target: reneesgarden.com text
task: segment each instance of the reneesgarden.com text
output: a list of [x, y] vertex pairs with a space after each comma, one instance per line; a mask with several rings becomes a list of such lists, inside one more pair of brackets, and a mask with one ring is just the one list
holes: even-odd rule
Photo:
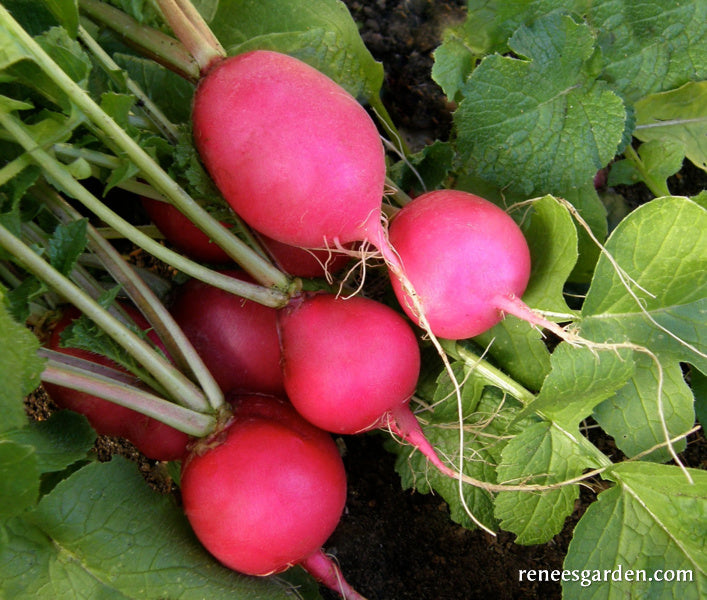
[[684, 582], [688, 583], [693, 581], [693, 571], [688, 569], [648, 571], [644, 569], [624, 569], [620, 564], [616, 569], [572, 570], [526, 569], [519, 569], [519, 581], [538, 582], [577, 582], [583, 587], [587, 587], [595, 583], [613, 581], [638, 582], [642, 581], [651, 582]]

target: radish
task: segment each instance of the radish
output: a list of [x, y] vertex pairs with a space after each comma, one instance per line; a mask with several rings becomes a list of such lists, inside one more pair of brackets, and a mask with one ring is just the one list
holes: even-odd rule
[[[135, 445], [146, 457], [156, 460], [180, 460], [185, 455], [190, 436], [151, 417], [99, 397], [54, 384], [45, 382], [44, 387], [51, 398], [60, 408], [72, 410], [86, 416], [92, 426], [99, 435], [123, 437]], [[68, 307], [54, 328], [46, 345], [48, 348], [64, 354], [89, 360], [100, 365], [108, 366], [121, 371], [126, 371], [107, 357], [89, 352], [83, 349], [61, 346], [61, 332], [81, 314], [75, 307]], [[145, 330], [149, 329], [149, 324], [139, 312], [130, 306], [122, 306], [138, 326]], [[164, 347], [154, 333], [148, 333], [148, 337], [164, 351]]]
[[194, 141], [203, 163], [228, 203], [255, 230], [280, 242], [305, 248], [326, 248], [358, 241], [367, 241], [378, 247], [385, 244], [381, 215], [381, 206], [386, 170], [383, 144], [373, 120], [355, 98], [322, 73], [298, 59], [274, 51], [257, 50], [215, 61], [204, 73], [195, 92], [192, 114]]
[[401, 261], [403, 276], [391, 273], [391, 282], [399, 302], [408, 316], [420, 325], [426, 322], [430, 332], [441, 338], [464, 339], [481, 334], [502, 320], [505, 313], [513, 314], [536, 325], [555, 326], [533, 312], [520, 299], [528, 283], [531, 267], [529, 248], [521, 230], [506, 212], [487, 200], [463, 191], [439, 190], [421, 195], [403, 207], [392, 219], [389, 229], [389, 239]]
[[330, 435], [307, 422], [285, 401], [274, 397], [258, 395], [236, 396], [230, 398], [234, 414], [224, 429], [195, 447], [182, 465], [181, 490], [184, 511], [196, 535], [207, 550], [225, 566], [245, 574], [262, 576], [279, 573], [298, 563], [318, 579], [347, 598], [362, 599], [343, 579], [335, 564], [325, 556], [321, 548], [338, 524], [346, 501], [346, 473], [337, 447]]
[[327, 293], [312, 293], [295, 299], [280, 312], [278, 321], [281, 341], [284, 384], [287, 396], [300, 414], [316, 426], [333, 433], [354, 434], [379, 428], [388, 429], [416, 447], [436, 466], [448, 472], [425, 437], [409, 406], [419, 375], [421, 358], [416, 335], [404, 317], [386, 305], [368, 298], [357, 296], [346, 299]]
[[336, 248], [331, 251], [324, 249], [314, 249], [310, 250], [283, 243], [260, 234], [259, 239], [275, 264], [284, 272], [292, 276], [309, 278], [322, 277], [326, 275], [332, 275], [344, 269], [350, 260], [350, 254], [346, 252], [337, 252]]
[[154, 224], [172, 246], [192, 259], [204, 262], [223, 265], [234, 262], [226, 253], [174, 206], [166, 202], [142, 197], [141, 202], [146, 212]]
[[[226, 394], [234, 391], [282, 394], [284, 390], [280, 362], [280, 348], [277, 327], [277, 310], [242, 298], [197, 280], [189, 280], [178, 289], [170, 308], [170, 312], [198, 353], [218, 384]], [[225, 271], [226, 275], [249, 281], [247, 275], [240, 271]]]

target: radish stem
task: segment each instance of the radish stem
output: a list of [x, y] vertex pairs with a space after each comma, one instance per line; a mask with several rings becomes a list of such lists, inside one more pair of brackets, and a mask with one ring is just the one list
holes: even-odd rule
[[[289, 278], [247, 245], [234, 236], [187, 194], [136, 142], [75, 82], [67, 75], [22, 27], [18, 24], [4, 7], [0, 4], [0, 22], [47, 75], [106, 136], [140, 169], [147, 180], [193, 222], [221, 247], [257, 281], [264, 287], [275, 288], [268, 299], [268, 294], [260, 294], [260, 299], [250, 298], [257, 302], [266, 303], [275, 301], [275, 305], [285, 304], [292, 285]], [[18, 132], [18, 125], [13, 123], [11, 133], [42, 167], [47, 168], [48, 161], [55, 163], [52, 167], [56, 171], [56, 161], [45, 152], [37, 147], [32, 137], [23, 132]], [[156, 254], [161, 260], [178, 268], [183, 268], [174, 264], [175, 259], [194, 272], [194, 263], [185, 259], [176, 253], [169, 253], [171, 259], [164, 259]], [[152, 251], [161, 252], [158, 245], [145, 236], [138, 245], [148, 244]], [[9, 113], [3, 113], [2, 125], [8, 130]], [[62, 167], [61, 179], [66, 182], [67, 176]], [[223, 278], [210, 276], [212, 280], [223, 280]], [[240, 283], [234, 286], [247, 291]]]
[[150, 372], [178, 403], [201, 412], [210, 411], [209, 405], [201, 391], [187, 378], [162, 357], [147, 343], [92, 299], [87, 293], [64, 276], [0, 224], [0, 246], [11, 253], [21, 265], [43, 281], [90, 318]]
[[[122, 258], [115, 248], [90, 225], [88, 227], [89, 247], [100, 259], [103, 265], [123, 288], [150, 323], [170, 354], [177, 363], [194, 373], [212, 408], [217, 409], [224, 405], [223, 394], [191, 343], [176, 323], [169, 312], [146, 284]], [[69, 222], [81, 216], [57, 194], [47, 189], [43, 196], [45, 204], [61, 222]]]
[[152, 28], [141, 25], [131, 17], [117, 8], [96, 0], [79, 0], [79, 6], [82, 12], [94, 20], [120, 34], [128, 44], [140, 50], [142, 54], [154, 60], [189, 81], [196, 82], [200, 76], [198, 64], [182, 43], [172, 37]]
[[[44, 350], [39, 354], [49, 360], [41, 376], [42, 381], [69, 388], [99, 397], [153, 418], [187, 434], [200, 437], [206, 436], [214, 430], [217, 421], [214, 416], [202, 413], [177, 405], [136, 386], [137, 380], [129, 382], [123, 373], [117, 371], [113, 374], [111, 369], [104, 367], [99, 373], [90, 368], [84, 368], [74, 356], [72, 362], [64, 362], [55, 356], [62, 354]], [[92, 365], [90, 361], [82, 361]]]

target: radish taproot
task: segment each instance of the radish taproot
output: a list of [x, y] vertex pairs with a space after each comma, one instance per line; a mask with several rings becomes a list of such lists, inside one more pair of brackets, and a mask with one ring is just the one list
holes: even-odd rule
[[[277, 310], [242, 298], [192, 278], [178, 288], [170, 308], [170, 312], [196, 350], [224, 393], [236, 392], [255, 392], [278, 395], [284, 392], [280, 362], [280, 347], [277, 326]], [[249, 277], [241, 271], [230, 270], [223, 273], [250, 282]]]
[[195, 92], [192, 115], [194, 141], [202, 161], [224, 197], [238, 215], [255, 230], [280, 242], [304, 248], [330, 248], [356, 241], [367, 241], [380, 248], [386, 238], [380, 218], [386, 171], [384, 148], [374, 122], [355, 98], [327, 76], [300, 60], [275, 51], [255, 50], [219, 60], [204, 72]]
[[421, 359], [417, 337], [405, 318], [387, 305], [362, 296], [355, 296], [347, 299], [325, 292], [316, 292], [293, 299], [287, 307], [280, 309], [278, 322], [280, 334], [284, 383], [287, 396], [299, 413], [316, 426], [333, 433], [354, 434], [375, 429], [388, 429], [417, 448], [437, 467], [448, 472], [424, 434], [409, 405], [418, 381]]
[[400, 304], [408, 316], [420, 325], [426, 323], [431, 333], [440, 338], [463, 339], [481, 334], [500, 322], [507, 312], [536, 325], [554, 327], [552, 323], [531, 311], [520, 299], [527, 286], [531, 270], [530, 252], [522, 231], [509, 215], [498, 206], [478, 196], [463, 191], [439, 190], [421, 195], [404, 206], [390, 221], [389, 239], [401, 261], [403, 275], [391, 272], [391, 282]]
[[[149, 459], [168, 461], [181, 459], [185, 455], [190, 436], [158, 420], [94, 395], [51, 383], [45, 382], [44, 387], [52, 400], [62, 409], [67, 409], [85, 415], [91, 425], [99, 435], [122, 437], [134, 444]], [[107, 357], [78, 348], [62, 346], [61, 333], [82, 313], [71, 306], [66, 309], [54, 328], [46, 344], [47, 348], [71, 356], [80, 358], [124, 372], [125, 370]], [[149, 324], [139, 312], [130, 306], [122, 306], [139, 327], [145, 330], [149, 330]], [[153, 332], [149, 332], [148, 337], [164, 352], [164, 347]]]
[[234, 413], [225, 428], [195, 446], [182, 465], [181, 490], [184, 511], [197, 537], [208, 551], [225, 566], [245, 574], [262, 576], [279, 573], [294, 565], [300, 565], [327, 586], [341, 593], [345, 598], [362, 599], [344, 580], [335, 564], [323, 554], [322, 547], [339, 523], [346, 501], [346, 473], [336, 444], [330, 435], [306, 421], [284, 400], [264, 395], [236, 395], [229, 398]]

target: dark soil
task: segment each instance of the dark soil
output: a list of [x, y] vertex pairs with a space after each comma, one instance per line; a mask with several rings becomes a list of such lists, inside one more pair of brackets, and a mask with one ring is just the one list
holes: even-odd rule
[[[342, 438], [349, 481], [348, 503], [340, 525], [325, 548], [337, 558], [349, 582], [369, 600], [446, 600], [560, 598], [560, 584], [519, 582], [520, 569], [561, 569], [574, 526], [588, 505], [596, 498], [593, 490], [583, 488], [574, 513], [567, 521], [564, 530], [546, 545], [521, 546], [514, 543], [512, 534], [501, 532], [496, 537], [462, 528], [451, 521], [446, 503], [437, 496], [402, 490], [394, 465], [394, 457], [384, 450], [382, 433]], [[447, 139], [451, 128], [451, 109], [438, 86], [431, 80], [432, 52], [439, 43], [445, 27], [464, 18], [464, 0], [344, 0], [361, 27], [361, 35], [375, 58], [383, 62], [386, 76], [382, 99], [413, 149], [436, 139]], [[129, 444], [121, 440], [101, 438], [95, 447], [99, 458], [106, 459], [118, 452], [137, 462], [149, 483], [164, 493], [175, 490], [163, 466], [146, 460]], [[704, 172], [688, 167], [671, 181], [680, 189], [673, 192], [689, 194], [705, 188]], [[703, 469], [707, 466], [707, 445], [702, 435], [693, 437], [684, 455], [686, 464]], [[53, 406], [40, 391], [29, 399], [28, 412], [42, 419]], [[651, 198], [648, 191], [639, 186], [621, 191], [634, 206]], [[611, 457], [618, 454], [610, 438], [592, 440]], [[323, 589], [324, 600], [337, 600], [337, 595]]]

